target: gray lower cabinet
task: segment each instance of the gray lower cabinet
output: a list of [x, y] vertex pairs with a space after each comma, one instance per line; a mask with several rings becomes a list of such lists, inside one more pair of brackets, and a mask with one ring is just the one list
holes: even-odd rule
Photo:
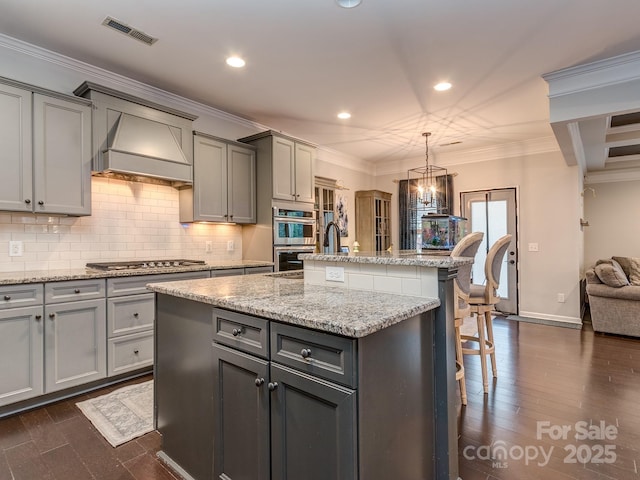
[[155, 314], [154, 294], [145, 288], [148, 283], [194, 279], [209, 278], [209, 271], [197, 271], [180, 273], [109, 278], [107, 284], [107, 373], [109, 377], [133, 371], [152, 366], [154, 359], [154, 336]]
[[270, 396], [267, 386], [270, 381], [269, 361], [218, 344], [213, 344], [215, 394], [214, 399], [214, 423], [215, 427], [214, 440], [214, 478], [236, 479], [270, 480]]
[[0, 178], [0, 210], [40, 213], [78, 215], [90, 215], [91, 161], [91, 107], [88, 101], [60, 94], [6, 79], [0, 77], [0, 148], [3, 153], [3, 174]]
[[[42, 305], [27, 307], [0, 309], [0, 406], [27, 399], [40, 395], [44, 393], [43, 374], [43, 349], [44, 331], [42, 316], [43, 312]], [[7, 295], [5, 288], [0, 294]], [[38, 286], [42, 289], [42, 284]]]
[[271, 393], [271, 478], [292, 480], [299, 479], [357, 479], [357, 458], [355, 437], [357, 432], [356, 411], [356, 391], [280, 365], [272, 363], [270, 368], [271, 378], [266, 390], [274, 389]]
[[[332, 377], [352, 385], [354, 381], [354, 340], [267, 321], [268, 320], [214, 308], [214, 370], [214, 477], [232, 480], [250, 479], [357, 479], [357, 456], [355, 435], [357, 431], [356, 389], [327, 380]], [[278, 357], [286, 358], [285, 365], [278, 363]]]
[[106, 363], [106, 326], [105, 279], [96, 280], [68, 281], [45, 284], [44, 328], [45, 392], [49, 393], [101, 379], [107, 376]]
[[436, 321], [433, 311], [426, 312], [361, 338], [350, 338], [215, 307], [208, 304], [164, 294], [156, 294], [155, 418], [162, 437], [162, 458], [194, 480], [263, 480], [327, 480], [410, 480], [445, 477], [436, 472], [435, 422], [439, 405], [434, 402]]

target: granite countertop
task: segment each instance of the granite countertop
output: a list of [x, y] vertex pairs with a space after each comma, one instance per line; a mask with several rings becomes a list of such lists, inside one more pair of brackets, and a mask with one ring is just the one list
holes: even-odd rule
[[8, 272], [0, 273], [0, 285], [22, 284], [74, 280], [121, 277], [143, 275], [151, 275], [188, 272], [230, 269], [237, 268], [252, 267], [273, 266], [273, 263], [247, 260], [240, 260], [238, 261], [228, 261], [199, 265], [192, 265], [180, 267], [169, 267], [138, 269], [116, 270], [110, 271], [85, 268], [61, 270], [51, 270]]
[[304, 280], [275, 275], [251, 275], [148, 284], [149, 289], [156, 292], [196, 301], [248, 314], [355, 338], [363, 337], [439, 306], [440, 299], [380, 293], [332, 287], [305, 284]]
[[300, 254], [299, 258], [303, 260], [332, 262], [376, 264], [385, 265], [393, 265], [416, 266], [439, 268], [445, 268], [458, 267], [462, 265], [473, 263], [474, 259], [467, 257], [452, 257], [446, 254], [425, 251], [419, 254], [412, 250], [401, 250], [399, 251], [367, 252], [327, 254], [317, 253], [310, 253]]

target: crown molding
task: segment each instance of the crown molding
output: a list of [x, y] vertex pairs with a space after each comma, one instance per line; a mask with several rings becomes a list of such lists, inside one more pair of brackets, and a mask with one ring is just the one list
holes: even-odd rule
[[570, 94], [623, 83], [640, 78], [640, 50], [605, 59], [562, 69], [542, 75], [543, 79], [549, 84], [549, 98]]
[[317, 159], [324, 162], [341, 167], [375, 176], [376, 174], [373, 164], [361, 159], [327, 147], [319, 146], [317, 148]]
[[[533, 155], [560, 152], [559, 146], [553, 135], [516, 142], [497, 144], [484, 147], [444, 153], [440, 152], [434, 152], [434, 164], [441, 167], [448, 168], [459, 165], [492, 161], [508, 158], [515, 158]], [[416, 158], [376, 165], [376, 176], [383, 175], [391, 175], [406, 171], [410, 168], [415, 168], [418, 163], [424, 164], [424, 157], [414, 157]]]
[[258, 131], [271, 129], [269, 127], [178, 95], [107, 70], [63, 55], [32, 44], [27, 43], [0, 33], [0, 46], [43, 61], [66, 68], [86, 77], [90, 77], [103, 83], [112, 88], [122, 90], [133, 95], [140, 96], [159, 103], [167, 103], [176, 108], [182, 109], [196, 114], [209, 116], [240, 125], [246, 128]]
[[640, 181], [640, 168], [636, 169], [624, 169], [605, 171], [588, 172], [584, 177], [584, 184], [588, 185], [604, 183], [613, 183], [629, 181]]

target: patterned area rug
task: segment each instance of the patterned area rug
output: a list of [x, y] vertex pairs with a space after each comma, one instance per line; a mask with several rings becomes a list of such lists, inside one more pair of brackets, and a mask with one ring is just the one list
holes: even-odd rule
[[108, 394], [85, 401], [75, 403], [78, 407], [110, 444], [115, 447], [153, 430], [153, 379], [146, 382], [121, 388]]

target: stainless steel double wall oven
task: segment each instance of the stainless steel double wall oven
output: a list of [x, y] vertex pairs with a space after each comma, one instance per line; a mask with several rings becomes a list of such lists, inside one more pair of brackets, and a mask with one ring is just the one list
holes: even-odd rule
[[274, 267], [275, 271], [297, 270], [302, 269], [302, 261], [297, 258], [300, 253], [313, 253], [316, 236], [316, 221], [313, 206], [287, 205], [275, 205], [273, 209], [273, 235]]

